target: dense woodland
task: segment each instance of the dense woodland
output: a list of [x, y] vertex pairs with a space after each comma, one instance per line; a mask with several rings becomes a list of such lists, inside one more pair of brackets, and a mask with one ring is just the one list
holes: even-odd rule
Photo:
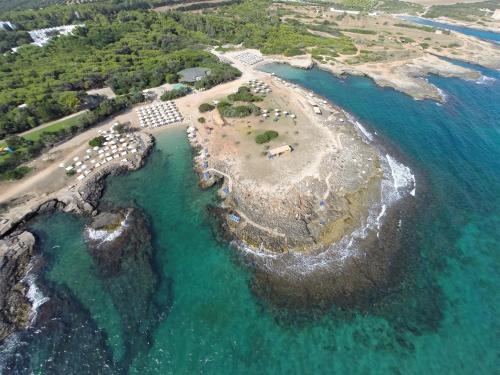
[[[196, 84], [196, 88], [207, 88], [232, 79], [241, 74], [234, 68], [221, 62], [207, 51], [207, 47], [241, 43], [246, 47], [259, 49], [266, 54], [298, 55], [308, 52], [334, 57], [340, 54], [355, 54], [357, 50], [350, 38], [339, 32], [336, 38], [327, 38], [311, 34], [301, 23], [282, 20], [283, 12], [271, 7], [272, 0], [233, 0], [201, 12], [172, 11], [161, 13], [152, 11], [151, 7], [176, 1], [104, 0], [75, 5], [52, 5], [37, 9], [19, 9], [2, 12], [1, 20], [13, 22], [15, 30], [2, 30], [0, 46], [2, 53], [17, 44], [25, 44], [28, 30], [71, 24], [85, 24], [76, 30], [72, 36], [56, 37], [44, 48], [27, 44], [22, 46], [17, 53], [5, 52], [0, 55], [0, 139], [10, 136], [83, 109], [99, 111], [103, 104], [99, 100], [86, 94], [86, 90], [109, 86], [119, 95], [124, 95], [128, 98], [124, 103], [134, 102], [143, 89], [177, 81], [177, 72], [183, 69], [198, 66], [210, 68], [212, 74]], [[11, 167], [35, 154], [31, 153], [1, 158], [0, 162]], [[85, 121], [80, 130], [88, 126], [93, 121]], [[189, 8], [191, 2], [181, 2]], [[17, 163], [5, 163], [10, 158]], [[30, 148], [23, 147], [20, 154]], [[43, 147], [52, 142], [42, 142]], [[25, 0], [18, 5], [30, 3]], [[400, 3], [392, 0], [385, 3]], [[2, 7], [9, 1], [3, 0]], [[57, 137], [67, 137], [66, 133]]]
[[[248, 47], [260, 48], [263, 53], [302, 54], [306, 48], [316, 46], [328, 51], [334, 56], [338, 53], [355, 53], [356, 49], [348, 37], [342, 36], [337, 39], [323, 38], [310, 34], [303, 26], [281, 22], [278, 14], [268, 12], [269, 1], [254, 1], [224, 7], [204, 15], [184, 12], [171, 12], [164, 14], [149, 11], [146, 3], [102, 3], [73, 6], [52, 6], [35, 11], [29, 10], [6, 13], [8, 19], [21, 29], [26, 29], [75, 23], [84, 23], [86, 27], [78, 28], [73, 36], [54, 38], [47, 47], [24, 46], [16, 53], [0, 56], [0, 138], [20, 132], [87, 107], [92, 102], [86, 95], [84, 91], [110, 85], [117, 94], [133, 93], [168, 82], [176, 82], [176, 72], [185, 68], [200, 66], [210, 67], [213, 73], [196, 88], [206, 88], [233, 78], [237, 73], [234, 69], [223, 65], [212, 55], [205, 51], [206, 46], [227, 43], [243, 43]], [[17, 108], [25, 103], [27, 108]]]

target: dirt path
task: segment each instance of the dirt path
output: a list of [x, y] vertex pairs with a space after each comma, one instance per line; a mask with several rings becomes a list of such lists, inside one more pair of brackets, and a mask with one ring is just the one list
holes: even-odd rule
[[[44, 194], [48, 194], [61, 188], [68, 183], [65, 173], [58, 165], [62, 163], [69, 165], [74, 157], [79, 154], [88, 147], [88, 140], [98, 135], [98, 130], [108, 129], [115, 122], [122, 118], [127, 118], [136, 109], [132, 108], [119, 115], [104, 121], [90, 129], [49, 150], [28, 164], [34, 167], [34, 171], [23, 179], [19, 181], [4, 182], [0, 183], [0, 203], [6, 202], [16, 197], [22, 196], [27, 193], [40, 195]], [[47, 157], [52, 156], [52, 160], [47, 161]]]
[[249, 224], [273, 236], [276, 236], [284, 238], [286, 237], [285, 234], [281, 233], [275, 229], [271, 229], [267, 227], [261, 225], [255, 222], [246, 216], [244, 213], [237, 211], [239, 216], [243, 218], [247, 224]]
[[214, 168], [209, 168], [205, 170], [207, 172], [211, 172], [216, 173], [221, 175], [227, 179], [229, 192], [232, 192], [233, 181], [231, 177], [227, 174]]
[[336, 145], [339, 150], [343, 150], [343, 147], [340, 137], [341, 134], [339, 133], [337, 133], [336, 140], [337, 140]]

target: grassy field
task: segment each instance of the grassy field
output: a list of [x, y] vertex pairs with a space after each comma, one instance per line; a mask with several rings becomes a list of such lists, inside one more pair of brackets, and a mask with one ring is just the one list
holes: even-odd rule
[[[49, 126], [41, 128], [35, 128], [26, 133], [22, 137], [28, 140], [34, 141], [38, 140], [42, 132], [54, 132], [58, 131], [62, 129], [66, 129], [70, 128], [75, 125], [78, 125], [81, 120], [86, 114], [85, 112], [78, 115], [68, 119], [55, 121]], [[0, 141], [0, 147], [6, 147], [5, 141]]]
[[78, 115], [68, 119], [57, 121], [51, 125], [42, 129], [35, 128], [31, 131], [22, 137], [28, 140], [35, 141], [39, 139], [40, 135], [44, 132], [54, 132], [58, 131], [62, 129], [66, 129], [70, 128], [75, 125], [78, 125], [83, 118], [87, 113], [82, 113]]
[[[83, 118], [86, 114], [86, 112], [85, 112], [70, 118], [53, 122], [51, 125], [41, 128], [36, 128], [21, 136], [24, 138], [31, 141], [35, 141], [38, 140], [43, 132], [56, 132], [62, 129], [68, 129], [75, 125], [78, 125]], [[0, 148], [6, 147], [5, 141], [0, 141]], [[0, 156], [0, 162], [9, 155], [7, 154]]]

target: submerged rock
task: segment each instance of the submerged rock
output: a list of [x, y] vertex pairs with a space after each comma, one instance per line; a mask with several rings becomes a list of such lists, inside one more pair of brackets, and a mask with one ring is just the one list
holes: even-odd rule
[[35, 238], [30, 232], [24, 231], [19, 233], [15, 233], [0, 240], [0, 342], [17, 329], [24, 328], [28, 325], [31, 306], [28, 296], [28, 287], [23, 282], [29, 270], [30, 259], [34, 251], [35, 243]]
[[85, 231], [89, 251], [94, 260], [104, 288], [110, 296], [121, 318], [125, 338], [135, 338], [133, 343], [126, 343], [126, 353], [122, 359], [124, 367], [137, 351], [144, 350], [148, 343], [149, 333], [156, 324], [160, 315], [156, 305], [153, 300], [159, 283], [158, 277], [153, 266], [153, 250], [148, 222], [144, 215], [137, 209], [123, 209], [112, 212], [105, 212], [96, 216]]
[[[37, 320], [28, 329], [20, 331], [11, 336], [14, 350], [3, 352], [1, 372], [13, 374], [23, 374], [40, 372], [42, 368], [44, 373], [87, 374], [112, 374], [123, 373], [123, 369], [119, 368], [119, 364], [114, 362], [112, 350], [107, 344], [106, 332], [100, 329], [88, 310], [79, 301], [69, 288], [61, 284], [47, 288], [42, 281], [41, 286], [44, 294], [50, 295], [50, 299], [39, 309]], [[35, 350], [36, 355], [32, 355]]]

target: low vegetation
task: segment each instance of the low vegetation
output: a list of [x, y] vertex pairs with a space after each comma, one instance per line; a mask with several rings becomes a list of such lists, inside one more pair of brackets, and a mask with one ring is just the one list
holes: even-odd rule
[[488, 1], [469, 3], [460, 3], [448, 5], [434, 5], [425, 13], [425, 17], [431, 18], [444, 17], [467, 21], [472, 21], [476, 18], [485, 16], [484, 8], [493, 11], [499, 7], [498, 1], [492, 0]]
[[0, 179], [9, 181], [14, 180], [19, 180], [21, 179], [30, 172], [32, 168], [25, 166], [21, 166], [6, 172], [0, 175]]
[[213, 110], [214, 108], [215, 110], [215, 106], [211, 104], [207, 103], [202, 103], [199, 107], [199, 111], [202, 113], [208, 112]]
[[275, 131], [271, 130], [263, 133], [259, 134], [255, 137], [255, 140], [257, 144], [262, 144], [267, 143], [273, 139], [277, 138], [279, 135], [279, 133]]
[[191, 91], [190, 87], [184, 86], [180, 88], [167, 91], [161, 96], [161, 100], [164, 101], [172, 100], [188, 95]]
[[430, 26], [418, 25], [406, 23], [395, 23], [394, 26], [398, 27], [414, 29], [429, 32], [435, 32], [436, 28]]
[[388, 56], [387, 52], [383, 51], [377, 51], [361, 50], [359, 54], [357, 56], [347, 59], [346, 62], [347, 63], [351, 65], [366, 63], [373, 62], [383, 61], [387, 59], [389, 57]]
[[264, 99], [260, 96], [259, 96], [252, 94], [249, 88], [245, 86], [241, 86], [236, 93], [228, 95], [228, 99], [232, 101], [253, 102], [258, 102], [263, 100]]
[[365, 29], [359, 28], [349, 28], [345, 29], [340, 29], [341, 31], [353, 33], [363, 34], [372, 35], [376, 35], [377, 33], [376, 31], [372, 30]]
[[92, 147], [101, 147], [103, 146], [106, 139], [104, 136], [99, 136], [94, 138], [89, 141], [89, 145]]
[[245, 117], [249, 116], [253, 114], [256, 115], [260, 114], [260, 108], [253, 104], [243, 105], [234, 105], [227, 101], [222, 101], [216, 106], [221, 116], [226, 117]]

